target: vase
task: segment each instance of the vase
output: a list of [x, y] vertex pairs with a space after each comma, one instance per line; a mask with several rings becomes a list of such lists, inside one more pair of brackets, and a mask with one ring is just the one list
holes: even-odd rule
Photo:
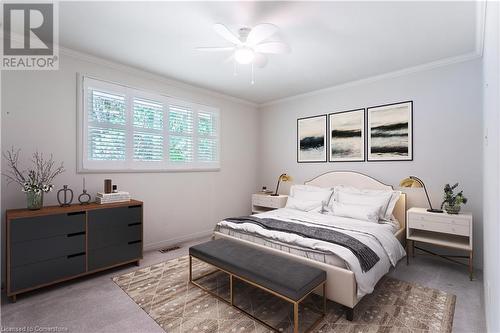
[[43, 206], [43, 191], [37, 191], [39, 192], [32, 191], [28, 191], [27, 193], [26, 191], [27, 199], [27, 209], [32, 210], [37, 210], [42, 208]]
[[445, 211], [449, 214], [458, 214], [460, 212], [461, 206], [462, 205], [450, 205], [446, 203], [445, 203], [444, 207]]

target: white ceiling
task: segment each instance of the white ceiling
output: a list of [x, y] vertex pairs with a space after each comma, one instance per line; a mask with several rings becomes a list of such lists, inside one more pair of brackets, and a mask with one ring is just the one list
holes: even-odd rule
[[[262, 103], [369, 77], [475, 52], [477, 43], [477, 10], [475, 2], [178, 2], [60, 2], [60, 42], [62, 46], [136, 67], [175, 79], [257, 103]], [[212, 24], [221, 22], [235, 32], [242, 26], [253, 26], [264, 21], [280, 26], [279, 37], [290, 44], [292, 52], [286, 55], [271, 55], [265, 69], [256, 69], [256, 84], [251, 86], [249, 66], [239, 66], [239, 74], [233, 77], [233, 63], [224, 61], [230, 54], [201, 52], [193, 49], [198, 46], [218, 46], [229, 45], [212, 30]]]

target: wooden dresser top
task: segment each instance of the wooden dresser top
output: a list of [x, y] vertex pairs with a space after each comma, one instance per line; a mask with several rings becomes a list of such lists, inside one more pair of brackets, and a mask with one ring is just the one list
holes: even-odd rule
[[76, 212], [94, 210], [99, 209], [112, 208], [132, 206], [142, 205], [144, 203], [141, 201], [135, 200], [131, 200], [126, 202], [99, 204], [95, 203], [95, 202], [84, 205], [78, 204], [73, 204], [66, 207], [62, 207], [58, 205], [44, 207], [38, 210], [18, 209], [14, 209], [6, 210], [6, 218], [9, 219], [32, 217], [48, 215], [62, 214]]

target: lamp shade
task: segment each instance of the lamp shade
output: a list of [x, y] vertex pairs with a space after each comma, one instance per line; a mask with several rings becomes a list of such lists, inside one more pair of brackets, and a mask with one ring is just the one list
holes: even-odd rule
[[291, 176], [286, 174], [282, 174], [281, 177], [281, 181], [286, 182], [291, 181], [293, 180]]
[[423, 182], [419, 181], [419, 179], [415, 177], [411, 176], [401, 180], [400, 185], [401, 187], [410, 188], [420, 188], [424, 187]]

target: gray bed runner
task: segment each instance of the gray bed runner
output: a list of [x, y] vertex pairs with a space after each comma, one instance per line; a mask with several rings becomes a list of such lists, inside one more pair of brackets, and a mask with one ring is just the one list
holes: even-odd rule
[[247, 216], [243, 217], [226, 218], [225, 221], [239, 224], [246, 223], [250, 223], [258, 225], [265, 229], [284, 232], [291, 233], [307, 238], [316, 239], [342, 246], [348, 249], [356, 256], [360, 263], [361, 268], [363, 272], [369, 271], [380, 259], [374, 251], [358, 240], [344, 233], [334, 230], [315, 226], [305, 225], [297, 223], [268, 218], [259, 218], [252, 216]]

